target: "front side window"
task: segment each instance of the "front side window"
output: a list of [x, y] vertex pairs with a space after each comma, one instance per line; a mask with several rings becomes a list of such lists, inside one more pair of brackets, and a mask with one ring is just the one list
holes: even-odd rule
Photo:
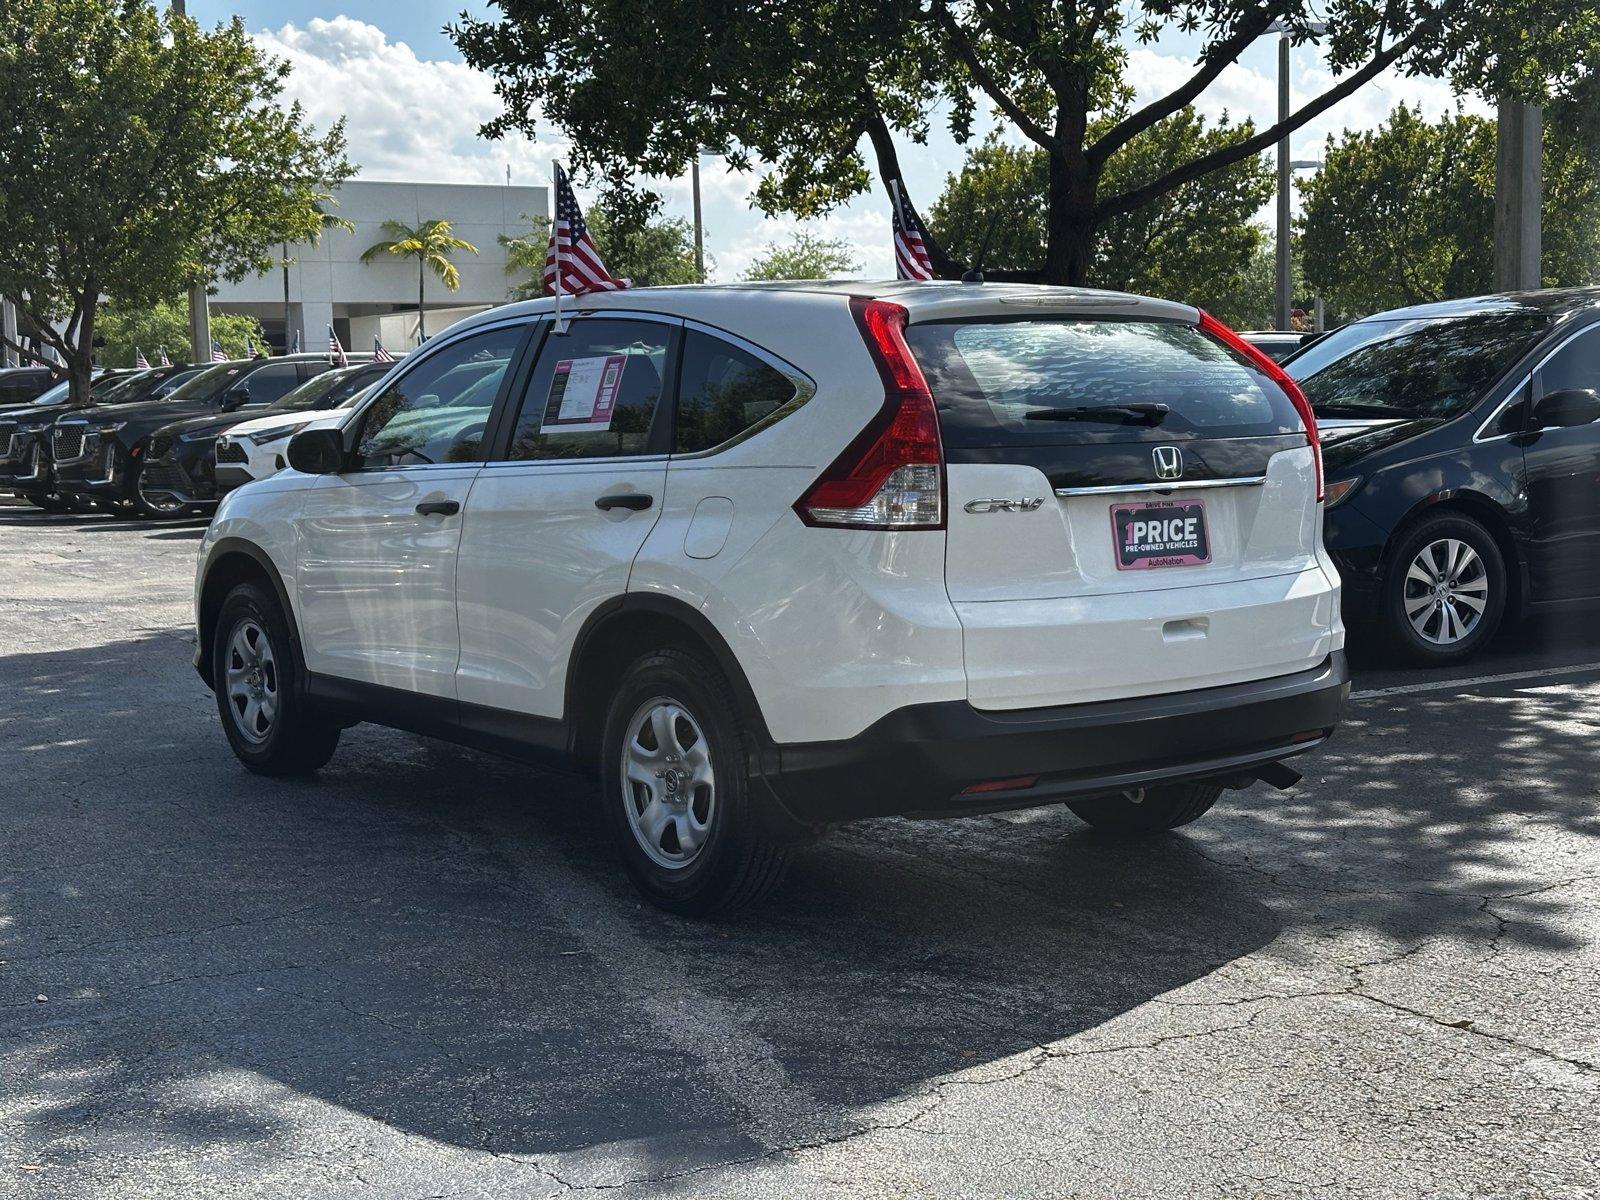
[[300, 385], [299, 368], [293, 363], [264, 366], [249, 374], [243, 383], [249, 392], [248, 404], [253, 407], [272, 404]]
[[1600, 391], [1600, 328], [1582, 333], [1569, 342], [1538, 370], [1541, 395], [1572, 389]]
[[636, 456], [649, 452], [651, 426], [661, 399], [671, 328], [654, 322], [633, 319], [591, 318], [574, 321], [566, 335], [548, 334], [523, 399], [508, 456], [512, 461]]
[[366, 410], [356, 452], [362, 468], [369, 469], [476, 461], [489, 415], [513, 357], [526, 331], [526, 326], [512, 326], [465, 337], [436, 352], [385, 387]]
[[732, 440], [766, 420], [796, 396], [796, 384], [778, 369], [731, 343], [694, 329], [685, 333], [679, 383], [674, 450], [683, 454], [710, 449]]

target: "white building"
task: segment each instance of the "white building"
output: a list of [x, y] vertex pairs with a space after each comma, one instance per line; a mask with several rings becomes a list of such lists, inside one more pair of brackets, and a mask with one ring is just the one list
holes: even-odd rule
[[286, 299], [284, 270], [277, 269], [234, 285], [221, 280], [211, 300], [211, 311], [255, 315], [277, 352], [282, 352], [300, 331], [303, 350], [325, 349], [330, 323], [348, 350], [370, 350], [375, 336], [393, 351], [418, 345], [418, 261], [386, 255], [366, 265], [359, 260], [367, 248], [388, 238], [381, 225], [390, 219], [412, 227], [437, 217], [451, 221], [453, 234], [477, 247], [478, 254], [456, 250], [451, 257], [461, 276], [459, 289], [451, 293], [431, 271], [425, 272], [426, 330], [432, 336], [463, 317], [507, 301], [508, 291], [521, 280], [507, 274], [499, 236], [526, 234], [530, 218], [548, 215], [548, 195], [545, 187], [374, 182], [356, 180], [339, 187], [329, 212], [355, 224], [355, 232], [330, 228], [316, 245], [289, 245]]

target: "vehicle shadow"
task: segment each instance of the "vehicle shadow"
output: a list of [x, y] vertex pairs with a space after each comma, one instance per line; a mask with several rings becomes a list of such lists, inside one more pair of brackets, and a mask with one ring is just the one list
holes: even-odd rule
[[[210, 698], [187, 665], [184, 629], [88, 649], [0, 658], [0, 959], [0, 1036], [6, 1073], [29, 1091], [14, 1125], [32, 1154], [81, 1165], [163, 1144], [258, 1146], [290, 1134], [284, 1090], [333, 1103], [409, 1134], [499, 1154], [628, 1157], [650, 1171], [683, 1169], [848, 1134], [959, 1070], [1007, 1061], [1104, 1023], [1265, 948], [1285, 933], [1329, 919], [1401, 940], [1460, 935], [1459, 909], [1437, 905], [1439, 895], [1513, 890], [1525, 876], [1508, 845], [1507, 816], [1596, 834], [1590, 753], [1562, 722], [1593, 723], [1575, 701], [1537, 719], [1509, 699], [1497, 726], [1463, 731], [1471, 748], [1414, 745], [1366, 711], [1319, 757], [1306, 787], [1288, 799], [1258, 788], [1231, 799], [1192, 831], [1132, 842], [1092, 835], [1063, 810], [941, 823], [881, 822], [841, 831], [803, 856], [788, 887], [764, 905], [723, 923], [677, 920], [638, 903], [600, 837], [589, 784], [388, 731], [358, 727], [315, 780], [266, 780], [243, 773], [226, 750]], [[1571, 943], [1559, 894], [1528, 900], [1503, 939], [1544, 948]]]

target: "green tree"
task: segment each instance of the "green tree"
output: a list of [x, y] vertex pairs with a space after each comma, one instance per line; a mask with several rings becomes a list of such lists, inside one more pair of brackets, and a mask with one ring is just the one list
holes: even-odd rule
[[413, 258], [417, 260], [419, 337], [425, 340], [425, 280], [429, 271], [439, 278], [448, 291], [455, 292], [460, 284], [459, 270], [449, 256], [457, 250], [478, 254], [477, 247], [453, 235], [451, 222], [446, 219], [435, 218], [424, 221], [414, 228], [393, 220], [385, 221], [382, 226], [387, 238], [367, 248], [361, 255], [361, 262], [369, 263], [384, 255]]
[[354, 172], [344, 158], [341, 126], [319, 136], [306, 124], [300, 106], [279, 104], [288, 66], [260, 52], [239, 21], [206, 32], [185, 17], [162, 16], [148, 0], [8, 0], [0, 9], [0, 108], [10, 131], [0, 142], [0, 292], [17, 299], [26, 317], [67, 363], [74, 398], [87, 399], [97, 312], [102, 299], [130, 308], [155, 304], [195, 284], [265, 272], [275, 263], [269, 247], [309, 238], [319, 225], [317, 206], [331, 187]]
[[[175, 362], [184, 359], [189, 337], [188, 301], [185, 295], [152, 304], [127, 307], [114, 302], [102, 305], [96, 317], [97, 347], [96, 360], [102, 367], [128, 367], [134, 365], [136, 352], [141, 350], [153, 364], [163, 346]], [[251, 352], [250, 347], [265, 345], [265, 336], [258, 320], [252, 316], [212, 312], [210, 319], [211, 334], [229, 357], [247, 357]]]
[[[704, 146], [723, 154], [736, 169], [770, 165], [753, 193], [763, 211], [815, 216], [867, 189], [869, 154], [881, 185], [901, 178], [895, 139], [924, 142], [935, 119], [944, 119], [959, 142], [969, 141], [988, 112], [1048, 159], [1041, 251], [1023, 277], [1070, 284], [1089, 278], [1101, 228], [1160, 200], [1175, 189], [1263, 152], [1393, 66], [1412, 76], [1448, 78], [1460, 89], [1539, 100], [1600, 67], [1594, 0], [1076, 0], [764, 0], [600, 0], [568, 5], [498, 0], [496, 16], [462, 19], [450, 30], [468, 63], [493, 75], [505, 108], [484, 127], [490, 136], [551, 122], [567, 131], [578, 171], [679, 177]], [[1149, 178], [1117, 166], [1144, 134], [1194, 103], [1276, 22], [1298, 43], [1317, 38], [1331, 67], [1324, 90], [1306, 97], [1283, 121], [1213, 146], [1199, 144]], [[1153, 42], [1166, 33], [1198, 47], [1187, 77], [1168, 92], [1134, 106], [1123, 83], [1131, 42]], [[961, 265], [938, 244], [930, 247], [937, 269], [948, 275]]]
[[[1379, 128], [1328, 139], [1321, 171], [1298, 183], [1303, 199], [1299, 238], [1307, 276], [1336, 310], [1357, 315], [1416, 303], [1489, 292], [1493, 289], [1495, 127], [1492, 121], [1458, 112], [1429, 123], [1415, 110], [1401, 105]], [[1581, 112], [1559, 107], [1550, 110], [1543, 150], [1543, 273], [1546, 286], [1600, 282], [1600, 160], [1584, 135]]]
[[[1140, 209], [1105, 221], [1096, 232], [1092, 261], [1084, 281], [1094, 285], [1194, 302], [1226, 319], [1220, 299], [1243, 287], [1250, 262], [1268, 236], [1253, 217], [1274, 192], [1273, 174], [1263, 158], [1257, 154], [1173, 189]], [[1046, 205], [1050, 168], [1049, 156], [1034, 147], [1009, 145], [992, 135], [969, 153], [960, 174], [948, 176], [945, 189], [929, 211], [930, 227], [949, 254], [962, 261], [974, 262], [992, 219], [994, 223], [984, 267], [1001, 275], [1023, 273], [1044, 254], [1047, 235]], [[1222, 121], [1212, 128], [1190, 107], [1140, 134], [1108, 169], [1106, 179], [1113, 187], [1130, 188], [1169, 169], [1171, 164], [1250, 138], [1253, 126]]]
[[860, 271], [861, 266], [848, 242], [841, 238], [825, 238], [806, 230], [795, 234], [787, 244], [769, 243], [764, 252], [754, 259], [742, 278], [749, 281], [823, 279], [851, 276]]
[[[633, 286], [665, 286], [698, 282], [695, 262], [692, 225], [682, 218], [661, 218], [659, 198], [622, 189], [610, 189], [584, 212], [589, 234], [612, 276], [629, 279]], [[506, 252], [506, 273], [520, 278], [509, 291], [513, 299], [530, 299], [543, 294], [542, 282], [549, 235], [549, 220], [524, 214], [530, 230], [522, 235], [500, 235], [499, 240]]]

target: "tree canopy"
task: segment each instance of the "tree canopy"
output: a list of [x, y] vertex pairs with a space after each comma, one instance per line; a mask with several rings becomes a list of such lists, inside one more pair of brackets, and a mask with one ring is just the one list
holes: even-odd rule
[[861, 269], [849, 242], [839, 238], [827, 238], [808, 231], [797, 232], [787, 243], [769, 243], [764, 251], [754, 259], [741, 278], [751, 281], [764, 281], [835, 278], [852, 275]]
[[[142, 351], [149, 362], [156, 363], [163, 346], [174, 363], [187, 358], [189, 342], [189, 319], [187, 297], [179, 296], [149, 305], [125, 306], [113, 303], [102, 306], [96, 318], [96, 362], [102, 367], [131, 367], [136, 363], [136, 352]], [[258, 320], [253, 316], [213, 312], [210, 318], [211, 335], [229, 358], [248, 357], [253, 347], [265, 345], [265, 335]]]
[[153, 304], [214, 277], [236, 280], [272, 268], [275, 244], [311, 240], [321, 225], [318, 203], [350, 173], [339, 125], [320, 135], [308, 126], [299, 106], [279, 104], [288, 66], [261, 53], [238, 20], [207, 32], [186, 18], [160, 14], [150, 0], [8, 0], [0, 9], [0, 112], [13, 132], [0, 142], [0, 293], [9, 294], [67, 363], [75, 397], [87, 396], [96, 311], [102, 298], [127, 307]]
[[[613, 277], [628, 278], [634, 286], [663, 286], [697, 282], [692, 225], [682, 218], [661, 218], [659, 198], [641, 197], [629, 190], [610, 190], [585, 210], [585, 221], [592, 240]], [[527, 299], [544, 294], [542, 281], [549, 236], [549, 220], [523, 214], [529, 225], [528, 233], [498, 238], [506, 250], [506, 274], [521, 277], [509, 291], [513, 299]]]
[[[1309, 281], [1341, 316], [1358, 316], [1382, 309], [1493, 291], [1495, 123], [1459, 112], [1429, 123], [1415, 110], [1401, 105], [1379, 128], [1328, 139], [1321, 171], [1298, 182], [1303, 198], [1299, 243]], [[1587, 133], [1588, 106], [1559, 106], [1549, 111], [1543, 153], [1543, 274], [1546, 287], [1600, 282], [1600, 159]]]
[[[869, 156], [881, 184], [900, 178], [897, 141], [923, 142], [934, 120], [945, 120], [959, 142], [978, 137], [992, 112], [1012, 136], [1042, 152], [1048, 164], [1040, 253], [1027, 276], [1047, 282], [1079, 282], [1089, 277], [1099, 230], [1188, 184], [1258, 154], [1392, 67], [1491, 95], [1537, 99], [1564, 91], [1600, 63], [1600, 17], [1591, 0], [1082, 0], [1064, 4], [1051, 0], [766, 0], [594, 0], [574, 5], [498, 0], [498, 16], [462, 19], [451, 31], [469, 64], [492, 73], [505, 109], [484, 127], [491, 136], [515, 129], [534, 134], [545, 119], [564, 129], [574, 144], [573, 166], [621, 181], [633, 175], [680, 176], [703, 146], [725, 155], [736, 168], [769, 168], [753, 191], [762, 210], [816, 216], [870, 187]], [[1150, 177], [1124, 166], [1141, 136], [1195, 102], [1275, 22], [1297, 43], [1316, 37], [1334, 74], [1281, 122], [1211, 146], [1198, 143]], [[1167, 92], [1135, 103], [1124, 78], [1131, 43], [1152, 43], [1166, 33], [1187, 37], [1198, 47], [1185, 79]], [[934, 244], [931, 255], [942, 275], [962, 265]]]

